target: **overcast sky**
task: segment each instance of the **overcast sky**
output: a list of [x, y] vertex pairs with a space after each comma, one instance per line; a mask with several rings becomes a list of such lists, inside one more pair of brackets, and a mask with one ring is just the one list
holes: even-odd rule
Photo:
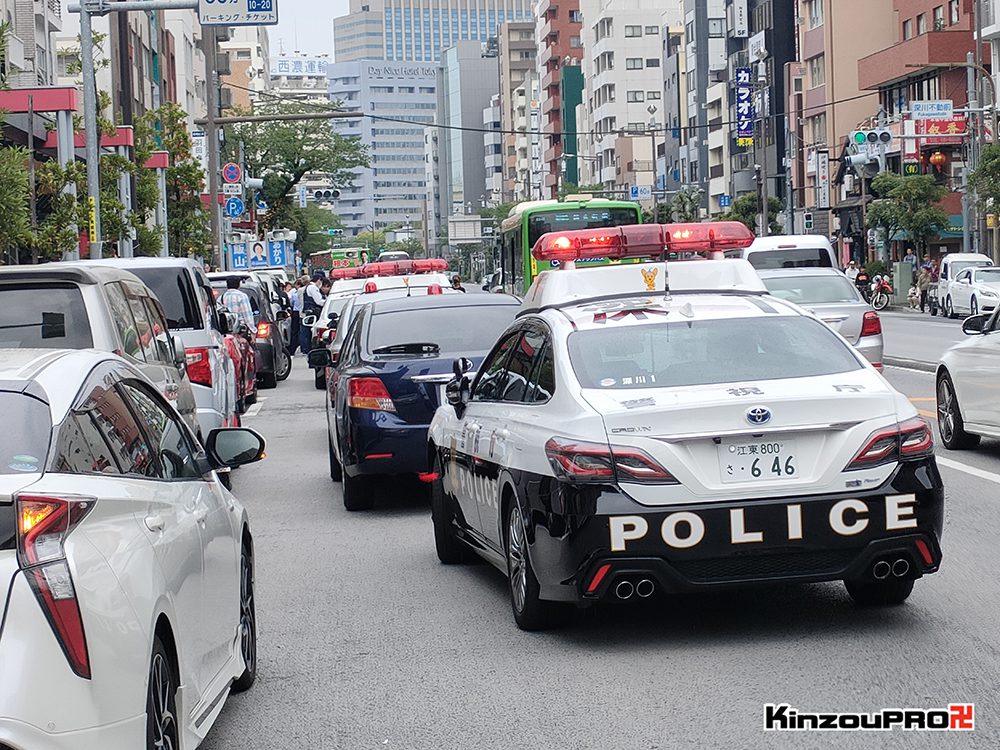
[[297, 50], [307, 54], [332, 53], [332, 19], [348, 12], [349, 5], [348, 0], [278, 0], [279, 25], [269, 28], [270, 47], [272, 56], [278, 54], [282, 47], [287, 54]]

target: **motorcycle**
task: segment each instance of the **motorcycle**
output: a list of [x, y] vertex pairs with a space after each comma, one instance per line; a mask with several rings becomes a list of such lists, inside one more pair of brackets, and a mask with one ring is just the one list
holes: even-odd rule
[[873, 279], [870, 290], [870, 303], [875, 310], [880, 311], [887, 307], [893, 292], [893, 288], [887, 276], [876, 275]]

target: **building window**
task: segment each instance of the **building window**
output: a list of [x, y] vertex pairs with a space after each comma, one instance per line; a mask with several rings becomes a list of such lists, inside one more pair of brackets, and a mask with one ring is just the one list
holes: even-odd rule
[[710, 18], [708, 21], [708, 34], [709, 38], [720, 38], [725, 36], [725, 23], [724, 19], [716, 18]]
[[808, 7], [809, 28], [814, 29], [824, 24], [824, 11], [823, 0], [809, 0]]
[[808, 60], [810, 79], [810, 87], [814, 88], [825, 84], [825, 55], [821, 54]]
[[626, 58], [626, 70], [637, 70], [643, 68], [643, 62], [642, 58]]
[[642, 36], [643, 31], [642, 26], [636, 25], [625, 25], [625, 37], [638, 37]]
[[657, 58], [647, 58], [645, 62], [647, 68], [655, 68], [660, 67], [660, 60]]
[[944, 6], [938, 6], [933, 9], [933, 31], [939, 31], [944, 30], [945, 26], [944, 11]]
[[643, 91], [631, 90], [627, 92], [627, 102], [633, 103], [636, 102], [642, 102], [645, 100]]
[[960, 19], [960, 5], [959, 0], [950, 0], [949, 5], [949, 23], [953, 25], [958, 23]]
[[815, 145], [820, 144], [825, 144], [827, 139], [827, 118], [825, 113], [809, 118], [809, 123], [811, 140], [811, 144]]
[[903, 36], [903, 40], [907, 40], [913, 37], [913, 27], [911, 19], [906, 19], [903, 23], [902, 30]]
[[582, 23], [583, 19], [582, 11], [577, 10], [570, 10], [568, 15], [570, 23]]
[[923, 34], [927, 32], [927, 23], [926, 14], [922, 14], [917, 15], [917, 34], [919, 35]]
[[645, 26], [645, 35], [655, 35], [659, 33], [658, 26]]
[[570, 47], [576, 49], [582, 48], [582, 41], [580, 36], [570, 36]]
[[657, 91], [646, 91], [646, 100], [661, 100], [661, 92]]

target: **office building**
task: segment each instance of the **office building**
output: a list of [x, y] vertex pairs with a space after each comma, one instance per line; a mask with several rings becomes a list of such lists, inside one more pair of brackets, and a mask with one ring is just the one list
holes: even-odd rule
[[491, 99], [490, 103], [483, 111], [483, 143], [485, 158], [485, 170], [484, 193], [486, 197], [486, 204], [499, 203], [502, 191], [504, 169], [503, 162], [503, 138], [501, 134], [501, 114], [500, 97], [497, 93]]
[[[346, 234], [355, 236], [369, 230], [420, 224], [427, 208], [427, 165], [425, 161], [425, 130], [436, 120], [438, 66], [412, 63], [394, 64], [379, 59], [332, 63], [328, 66], [329, 98], [344, 109], [366, 112], [370, 117], [332, 120], [333, 132], [346, 137], [356, 137], [369, 147], [370, 168], [356, 168], [351, 185], [336, 185], [342, 191], [335, 210], [343, 221]], [[481, 129], [483, 104], [480, 103], [474, 126]], [[482, 171], [482, 140], [480, 136], [478, 162]], [[476, 195], [482, 192], [483, 179], [481, 170]]]
[[193, 127], [194, 119], [204, 117], [207, 113], [207, 91], [205, 79], [206, 66], [203, 52], [200, 46], [202, 30], [195, 12], [191, 10], [166, 10], [164, 14], [164, 25], [173, 40], [176, 88], [176, 101], [189, 116], [189, 126]]
[[499, 27], [507, 21], [527, 20], [531, 18], [530, 0], [363, 0], [351, 0], [349, 13], [334, 20], [334, 58], [336, 62], [366, 59], [383, 59], [389, 61], [438, 62], [444, 50], [462, 41], [473, 40], [485, 43], [497, 36]]
[[223, 57], [228, 54], [228, 73], [220, 73], [222, 110], [239, 108], [245, 111], [252, 111], [254, 106], [270, 88], [270, 50], [268, 26], [240, 26], [229, 29], [228, 39], [219, 40], [219, 48]]

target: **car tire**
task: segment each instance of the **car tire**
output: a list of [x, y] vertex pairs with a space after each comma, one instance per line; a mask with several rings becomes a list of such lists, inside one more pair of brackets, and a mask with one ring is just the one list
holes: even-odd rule
[[330, 469], [330, 474], [332, 482], [341, 482], [343, 479], [343, 473], [341, 465], [336, 455], [333, 442], [328, 429], [328, 446]]
[[567, 623], [570, 613], [570, 607], [564, 603], [548, 601], [540, 599], [540, 586], [531, 564], [522, 514], [516, 501], [511, 501], [505, 520], [505, 540], [508, 576], [512, 610], [515, 622], [520, 629], [527, 631], [539, 631], [559, 627]]
[[256, 381], [253, 386], [255, 386], [253, 391], [245, 396], [244, 402], [247, 407], [251, 406], [257, 402], [257, 398]]
[[974, 316], [979, 314], [979, 307], [978, 300], [973, 296], [970, 303], [970, 316]]
[[880, 581], [876, 580], [856, 581], [848, 580], [844, 582], [847, 592], [856, 605], [863, 606], [890, 606], [902, 604], [911, 594], [915, 582], [911, 579], [904, 579], [894, 578]]
[[943, 446], [950, 450], [966, 450], [976, 448], [980, 442], [980, 436], [969, 433], [964, 429], [964, 421], [961, 415], [961, 410], [954, 384], [949, 373], [945, 370], [938, 379], [936, 391], [937, 399], [938, 426]]
[[945, 299], [943, 313], [944, 317], [951, 319], [957, 318], [957, 314], [955, 313], [952, 301], [950, 295]]
[[370, 510], [374, 507], [375, 499], [373, 488], [370, 478], [363, 476], [352, 477], [344, 472], [342, 487], [344, 508], [351, 512]]
[[440, 457], [435, 459], [433, 471], [438, 477], [430, 484], [430, 501], [436, 551], [440, 562], [446, 565], [451, 565], [471, 562], [474, 554], [468, 546], [460, 540], [456, 532], [455, 522], [455, 514], [444, 488], [444, 476]]
[[929, 312], [932, 317], [936, 317], [939, 311], [936, 301], [932, 300], [929, 303]]
[[244, 540], [241, 551], [240, 572], [240, 646], [245, 668], [241, 676], [232, 683], [232, 691], [237, 693], [246, 691], [254, 684], [257, 672], [257, 632], [256, 627], [254, 563], [251, 544]]
[[277, 379], [274, 373], [261, 373], [258, 377], [259, 387], [265, 389], [273, 389], [277, 387]]
[[160, 638], [157, 634], [153, 640], [152, 653], [148, 678], [146, 714], [146, 750], [154, 750], [165, 747], [180, 748], [182, 730], [178, 722], [177, 699], [179, 679], [175, 672], [172, 659]]
[[326, 375], [324, 370], [317, 368], [314, 372], [314, 385], [317, 390], [324, 390], [327, 385]]
[[275, 377], [277, 381], [285, 381], [289, 376], [292, 369], [292, 358], [286, 349], [282, 348], [279, 352], [275, 365]]

